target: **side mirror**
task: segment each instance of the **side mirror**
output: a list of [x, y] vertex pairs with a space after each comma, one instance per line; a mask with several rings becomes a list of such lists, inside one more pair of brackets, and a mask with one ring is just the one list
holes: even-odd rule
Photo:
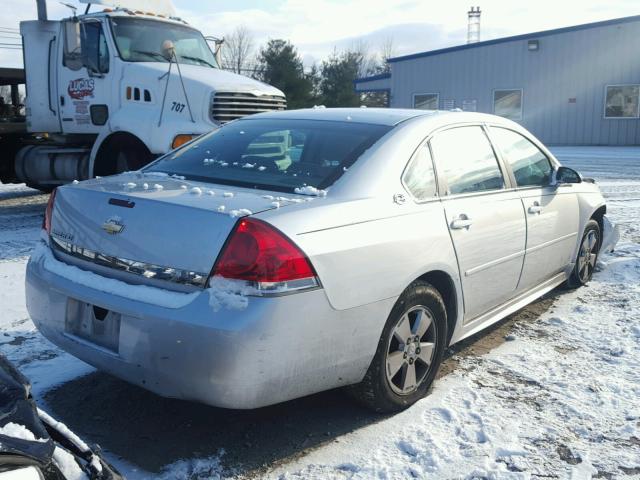
[[556, 186], [562, 184], [575, 184], [582, 183], [582, 178], [580, 174], [576, 171], [568, 167], [561, 166], [553, 172], [551, 182], [551, 186]]
[[64, 21], [65, 35], [65, 52], [69, 55], [80, 55], [81, 49], [81, 40], [80, 23], [76, 21]]

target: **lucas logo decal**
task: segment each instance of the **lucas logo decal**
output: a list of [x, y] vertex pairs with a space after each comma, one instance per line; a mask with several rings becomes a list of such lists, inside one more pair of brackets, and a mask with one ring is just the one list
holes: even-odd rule
[[70, 80], [67, 91], [70, 97], [74, 99], [83, 99], [87, 97], [93, 97], [95, 84], [94, 79], [80, 78], [81, 79]]

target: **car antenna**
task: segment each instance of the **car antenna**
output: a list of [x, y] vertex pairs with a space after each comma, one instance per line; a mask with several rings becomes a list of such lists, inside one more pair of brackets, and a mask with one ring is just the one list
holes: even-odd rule
[[64, 6], [72, 10], [73, 16], [74, 21], [77, 20], [77, 7], [74, 6], [74, 5], [60, 1], [59, 3]]

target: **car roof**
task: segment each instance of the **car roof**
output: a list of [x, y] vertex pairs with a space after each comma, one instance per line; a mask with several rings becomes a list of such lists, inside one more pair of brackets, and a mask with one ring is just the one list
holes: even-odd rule
[[434, 116], [450, 112], [443, 112], [431, 110], [400, 109], [382, 108], [316, 108], [259, 113], [245, 118], [262, 118], [266, 119], [270, 118], [304, 120], [345, 121], [390, 126], [394, 126], [409, 119], [417, 117]]
[[390, 108], [316, 108], [294, 110], [276, 111], [261, 113], [249, 116], [243, 119], [283, 119], [306, 120], [345, 121], [388, 126], [392, 127], [413, 119], [421, 119], [435, 124], [442, 125], [466, 122], [488, 122], [502, 124], [510, 124], [514, 123], [493, 115], [474, 112], [465, 112], [458, 110], [449, 111]]

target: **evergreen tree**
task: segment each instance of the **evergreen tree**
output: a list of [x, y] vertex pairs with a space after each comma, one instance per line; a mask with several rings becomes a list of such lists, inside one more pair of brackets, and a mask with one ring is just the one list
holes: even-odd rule
[[268, 40], [267, 45], [260, 52], [259, 60], [260, 76], [261, 80], [282, 90], [286, 94], [288, 109], [306, 108], [314, 104], [312, 79], [304, 73], [302, 61], [298, 54], [296, 49], [290, 42], [279, 39]]
[[340, 54], [334, 52], [329, 59], [323, 62], [320, 70], [321, 74], [321, 78], [319, 87], [322, 104], [328, 107], [356, 107], [361, 105], [360, 95], [354, 91], [354, 85], [353, 81], [359, 76], [359, 72], [363, 59], [360, 53], [352, 51], [347, 51]]

